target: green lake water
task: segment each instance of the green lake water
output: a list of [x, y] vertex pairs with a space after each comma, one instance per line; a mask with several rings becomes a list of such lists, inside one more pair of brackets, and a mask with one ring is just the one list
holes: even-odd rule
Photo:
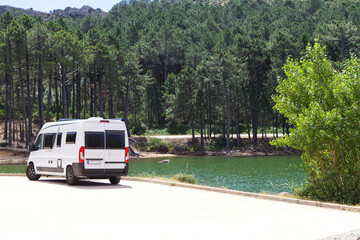
[[[189, 157], [185, 157], [178, 157], [168, 158], [172, 162], [168, 164], [158, 162], [166, 158], [143, 159], [130, 161], [129, 176], [150, 175], [154, 175], [166, 177], [170, 177], [178, 173], [191, 174], [203, 184], [210, 186], [219, 187], [250, 192], [258, 192], [279, 193], [284, 191], [293, 192], [293, 185], [298, 187], [305, 182], [305, 173], [301, 166], [302, 162], [299, 156], [288, 156], [246, 157]], [[20, 172], [25, 173], [25, 165], [0, 165], [0, 173]]]

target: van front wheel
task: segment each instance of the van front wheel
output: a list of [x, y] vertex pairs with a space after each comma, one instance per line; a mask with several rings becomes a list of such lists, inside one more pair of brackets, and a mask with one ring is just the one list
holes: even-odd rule
[[70, 166], [68, 166], [66, 170], [66, 182], [70, 185], [76, 185], [78, 181], [78, 179], [75, 175], [72, 167]]
[[37, 180], [39, 179], [41, 175], [36, 174], [35, 170], [34, 165], [35, 164], [31, 163], [27, 166], [26, 171], [26, 175], [29, 180]]
[[114, 185], [119, 183], [121, 179], [120, 177], [110, 177], [109, 180], [111, 184], [115, 184]]

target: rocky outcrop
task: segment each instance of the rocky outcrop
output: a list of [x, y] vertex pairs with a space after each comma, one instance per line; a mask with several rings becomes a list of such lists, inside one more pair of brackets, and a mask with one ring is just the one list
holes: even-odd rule
[[5, 5], [0, 5], [0, 14], [5, 14], [3, 13], [9, 12], [17, 16], [24, 14], [36, 17], [41, 17], [45, 20], [43, 21], [55, 20], [62, 17], [63, 18], [71, 17], [71, 18], [75, 19], [79, 18], [83, 18], [89, 15], [96, 15], [100, 14], [102, 15], [106, 15], [106, 12], [104, 12], [99, 8], [95, 9], [89, 6], [84, 6], [79, 9], [77, 8], [68, 7], [64, 10], [60, 9], [53, 10], [48, 13], [38, 11], [34, 11], [32, 8], [28, 9], [17, 8]]
[[81, 9], [68, 7], [65, 10], [57, 9], [53, 11], [52, 11], [51, 15], [56, 16], [57, 18], [64, 17], [62, 18], [70, 17], [74, 19], [79, 18], [83, 18], [89, 15], [91, 15], [106, 14], [100, 8], [94, 9], [89, 6], [84, 6], [80, 8]]

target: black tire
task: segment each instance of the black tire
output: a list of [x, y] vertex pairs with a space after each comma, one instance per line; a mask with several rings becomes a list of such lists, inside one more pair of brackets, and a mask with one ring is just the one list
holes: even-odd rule
[[110, 183], [114, 185], [119, 183], [121, 179], [121, 177], [110, 177], [109, 179]]
[[66, 182], [70, 185], [76, 185], [78, 183], [78, 179], [75, 175], [72, 167], [70, 166], [68, 166], [66, 170]]
[[27, 166], [26, 171], [26, 175], [29, 180], [38, 180], [41, 176], [42, 175], [36, 174], [36, 172], [34, 166], [34, 165], [35, 164], [31, 163]]

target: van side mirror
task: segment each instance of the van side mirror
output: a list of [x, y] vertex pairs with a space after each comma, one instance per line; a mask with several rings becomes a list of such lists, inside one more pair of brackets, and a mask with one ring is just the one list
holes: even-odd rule
[[29, 151], [33, 151], [34, 146], [33, 145], [32, 143], [29, 143], [28, 148]]

